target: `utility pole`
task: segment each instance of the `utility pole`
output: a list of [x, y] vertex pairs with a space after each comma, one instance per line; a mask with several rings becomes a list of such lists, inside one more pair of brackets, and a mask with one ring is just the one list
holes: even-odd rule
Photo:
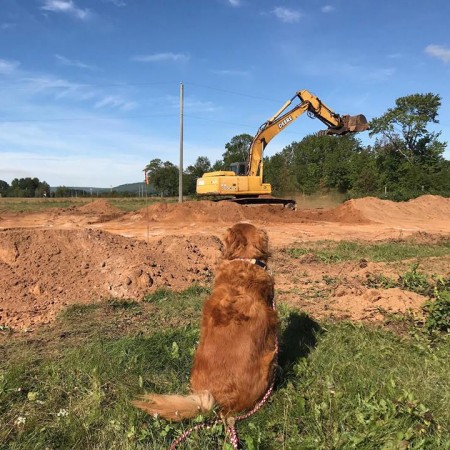
[[179, 162], [179, 203], [183, 203], [183, 111], [184, 91], [184, 87], [182, 83], [180, 83], [180, 139]]

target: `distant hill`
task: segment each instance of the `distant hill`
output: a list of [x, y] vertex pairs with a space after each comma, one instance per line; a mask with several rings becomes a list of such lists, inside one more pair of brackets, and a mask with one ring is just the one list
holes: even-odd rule
[[[131, 183], [120, 185], [115, 187], [107, 188], [91, 187], [70, 186], [66, 186], [67, 189], [75, 191], [83, 191], [89, 194], [91, 193], [95, 195], [113, 191], [118, 192], [127, 192], [132, 194], [141, 195], [146, 192], [150, 195], [157, 193], [153, 186], [149, 185], [148, 186], [142, 182], [138, 182], [136, 183]], [[55, 192], [59, 187], [50, 187], [50, 192]]]

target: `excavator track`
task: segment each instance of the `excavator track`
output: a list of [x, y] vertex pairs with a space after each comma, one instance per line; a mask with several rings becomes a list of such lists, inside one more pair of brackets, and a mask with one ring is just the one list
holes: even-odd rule
[[279, 198], [271, 197], [264, 197], [240, 197], [218, 198], [214, 198], [213, 201], [228, 201], [239, 204], [244, 205], [278, 205], [282, 204], [284, 208], [294, 210], [296, 210], [296, 201], [292, 199]]

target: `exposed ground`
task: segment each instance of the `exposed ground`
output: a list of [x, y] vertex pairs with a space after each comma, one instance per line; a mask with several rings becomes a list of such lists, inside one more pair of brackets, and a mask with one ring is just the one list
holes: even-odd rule
[[[397, 288], [385, 289], [371, 287], [364, 281], [378, 274], [397, 276], [408, 268], [406, 263], [378, 263], [354, 261], [330, 265], [311, 257], [292, 259], [282, 249], [323, 240], [341, 241], [376, 242], [392, 240], [408, 240], [413, 242], [434, 243], [450, 236], [450, 199], [427, 195], [408, 202], [398, 203], [372, 198], [351, 200], [335, 208], [292, 211], [273, 206], [243, 206], [222, 202], [157, 203], [134, 212], [124, 212], [104, 200], [96, 200], [80, 206], [53, 208], [31, 213], [15, 212], [0, 208], [0, 325], [22, 330], [52, 321], [62, 308], [73, 303], [90, 303], [110, 298], [141, 299], [146, 294], [164, 286], [177, 290], [183, 289], [194, 283], [209, 284], [214, 274], [214, 267], [220, 255], [221, 238], [226, 228], [239, 221], [248, 221], [267, 230], [273, 251], [271, 267], [275, 275], [279, 301], [294, 304], [315, 317], [332, 317], [374, 321], [383, 319], [382, 311], [403, 313], [409, 310], [418, 311], [426, 297]], [[449, 255], [420, 261], [429, 273], [450, 277], [450, 259]]]

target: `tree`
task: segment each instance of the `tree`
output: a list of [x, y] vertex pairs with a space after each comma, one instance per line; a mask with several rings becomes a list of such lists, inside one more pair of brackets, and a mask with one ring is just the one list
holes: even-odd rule
[[2, 180], [0, 180], [0, 197], [4, 197], [8, 196], [8, 192], [10, 188], [9, 184], [6, 182]]
[[231, 163], [238, 162], [243, 162], [247, 161], [249, 152], [250, 146], [253, 140], [253, 137], [247, 134], [242, 134], [233, 137], [230, 142], [225, 145], [226, 151], [222, 154], [224, 167], [228, 169]]
[[196, 191], [196, 180], [204, 175], [203, 174], [211, 171], [211, 165], [210, 161], [207, 157], [199, 156], [193, 165], [187, 167], [185, 176], [183, 181], [184, 189], [184, 194], [194, 194]]
[[396, 200], [405, 200], [427, 192], [432, 193], [446, 192], [446, 183], [441, 181], [445, 180], [446, 168], [443, 153], [447, 144], [438, 140], [441, 132], [432, 132], [428, 130], [429, 125], [438, 123], [437, 117], [441, 99], [439, 95], [429, 93], [409, 95], [396, 100], [396, 106], [387, 110], [385, 114], [372, 120], [370, 135], [378, 135], [374, 147], [376, 162], [380, 175], [380, 181], [388, 193], [387, 197]]
[[437, 163], [441, 158], [447, 144], [438, 140], [440, 132], [429, 132], [426, 127], [431, 123], [437, 123], [438, 110], [441, 105], [441, 99], [439, 95], [428, 93], [426, 94], [415, 94], [398, 98], [394, 108], [389, 108], [385, 114], [371, 121], [369, 136], [381, 135], [389, 146], [390, 150], [398, 153], [410, 163]]
[[19, 179], [16, 178], [12, 181], [10, 190], [9, 191], [11, 196], [16, 197], [42, 197], [45, 193], [48, 197], [50, 194], [50, 189], [49, 185], [45, 182], [40, 182], [39, 178], [32, 178], [28, 177]]
[[178, 188], [178, 179], [179, 169], [169, 161], [163, 162], [159, 159], [152, 159], [145, 169], [149, 177], [149, 181], [159, 193], [161, 197], [165, 196], [173, 196], [177, 194]]

